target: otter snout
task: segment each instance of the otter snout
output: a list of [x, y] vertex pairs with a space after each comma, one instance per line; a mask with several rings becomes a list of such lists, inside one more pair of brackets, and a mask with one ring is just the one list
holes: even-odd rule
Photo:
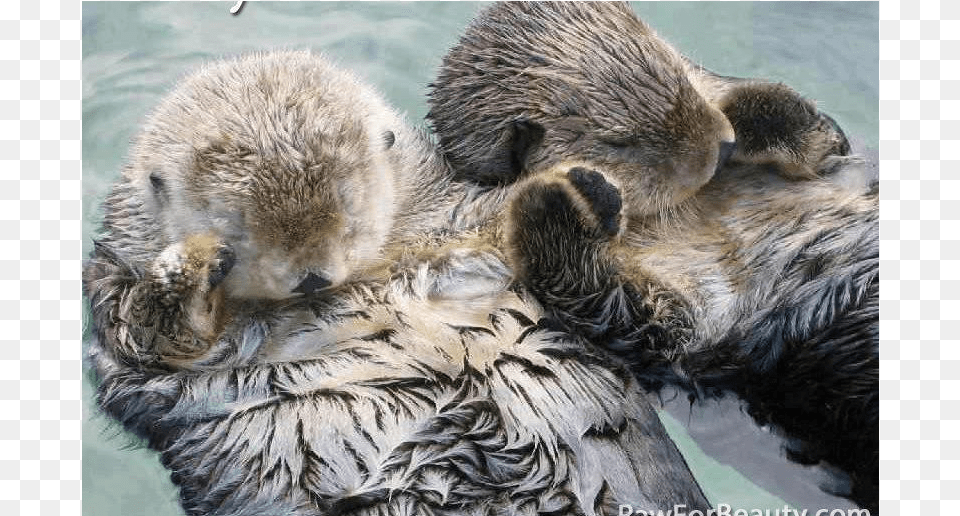
[[821, 112], [820, 115], [833, 130], [835, 133], [835, 144], [831, 149], [830, 154], [845, 156], [850, 154], [851, 148], [848, 140], [844, 132], [838, 123], [830, 116], [825, 113]]
[[720, 171], [736, 150], [736, 143], [732, 141], [721, 141], [719, 145], [719, 151], [715, 174], [719, 173]]
[[305, 295], [309, 295], [317, 291], [325, 288], [331, 286], [331, 281], [314, 273], [310, 272], [306, 276], [297, 287], [292, 290], [292, 292], [301, 293]]

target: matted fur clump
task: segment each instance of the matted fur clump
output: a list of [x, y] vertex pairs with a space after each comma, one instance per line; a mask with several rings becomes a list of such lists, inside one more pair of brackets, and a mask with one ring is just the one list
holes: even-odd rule
[[[646, 386], [680, 385], [703, 397], [731, 390], [748, 402], [750, 412], [760, 424], [772, 423], [794, 439], [790, 456], [804, 462], [827, 461], [852, 476], [851, 489], [841, 493], [875, 512], [878, 502], [878, 197], [876, 184], [839, 179], [867, 175], [862, 160], [853, 156], [841, 128], [788, 86], [767, 81], [720, 76], [689, 61], [657, 38], [624, 4], [574, 2], [570, 3], [499, 3], [481, 12], [445, 59], [431, 88], [429, 117], [458, 178], [473, 185], [519, 182], [510, 243], [518, 279], [559, 319], [599, 346], [629, 361]], [[663, 114], [673, 110], [709, 113], [705, 105], [720, 110], [734, 128], [737, 149], [695, 193], [665, 202], [661, 189], [650, 186], [648, 158], [683, 178], [667, 155], [687, 156], [688, 135], [709, 124], [694, 116], [680, 134]]]
[[613, 514], [621, 503], [651, 511], [683, 506], [704, 511], [710, 506], [634, 377], [615, 359], [558, 326], [521, 288], [509, 288], [512, 278], [499, 245], [509, 193], [456, 183], [428, 139], [409, 128], [369, 88], [310, 53], [274, 53], [215, 63], [183, 81], [157, 109], [134, 145], [126, 170], [106, 202], [103, 229], [83, 273], [84, 291], [91, 304], [93, 340], [88, 357], [98, 384], [96, 401], [102, 410], [157, 451], [180, 491], [181, 505], [190, 515]]

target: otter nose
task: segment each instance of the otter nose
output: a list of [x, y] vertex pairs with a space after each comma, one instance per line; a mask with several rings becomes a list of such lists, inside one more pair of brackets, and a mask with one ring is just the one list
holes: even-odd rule
[[291, 291], [308, 295], [313, 293], [318, 290], [325, 288], [331, 285], [330, 281], [311, 272], [307, 274], [304, 280], [295, 288]]
[[715, 173], [719, 173], [721, 169], [729, 159], [732, 155], [735, 150], [736, 144], [733, 142], [722, 141], [719, 145], [719, 154], [716, 168]]
[[823, 112], [821, 115], [836, 133], [836, 141], [834, 146], [831, 150], [832, 155], [833, 154], [844, 156], [849, 155], [851, 151], [851, 148], [848, 140], [844, 132], [837, 122], [831, 117]]

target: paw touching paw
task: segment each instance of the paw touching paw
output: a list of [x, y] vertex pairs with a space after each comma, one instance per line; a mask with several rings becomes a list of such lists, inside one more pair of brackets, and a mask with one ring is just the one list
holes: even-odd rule
[[597, 219], [598, 225], [602, 231], [608, 235], [613, 236], [619, 232], [623, 204], [619, 190], [605, 179], [601, 173], [580, 167], [573, 167], [568, 171], [567, 176], [571, 183], [589, 205]]

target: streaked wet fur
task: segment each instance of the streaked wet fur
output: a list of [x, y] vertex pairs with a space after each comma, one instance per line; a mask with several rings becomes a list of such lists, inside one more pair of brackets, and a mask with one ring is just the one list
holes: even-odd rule
[[[754, 165], [726, 168], [695, 198], [697, 202], [680, 219], [631, 221], [625, 229], [601, 214], [615, 211], [587, 200], [604, 185], [617, 192], [600, 174], [577, 166], [546, 172], [525, 184], [513, 212], [520, 218], [512, 235], [514, 267], [522, 283], [559, 318], [594, 343], [626, 359], [647, 389], [677, 384], [702, 398], [731, 390], [747, 401], [750, 413], [760, 424], [773, 424], [794, 440], [788, 451], [792, 459], [806, 463], [829, 462], [851, 475], [851, 490], [838, 492], [870, 510], [876, 509], [878, 454], [878, 205], [876, 188], [866, 192], [845, 191], [826, 179], [792, 184]], [[579, 187], [557, 185], [590, 172], [602, 177]], [[852, 157], [845, 167], [860, 167]]]
[[[700, 397], [731, 389], [748, 402], [750, 412], [760, 424], [772, 423], [794, 440], [788, 453], [795, 461], [833, 463], [852, 476], [852, 488], [840, 493], [876, 513], [878, 490], [878, 209], [876, 188], [844, 187], [834, 176], [858, 174], [862, 162], [846, 155], [850, 149], [842, 130], [832, 119], [787, 86], [769, 81], [724, 77], [669, 51], [638, 57], [627, 49], [652, 38], [648, 28], [619, 32], [608, 27], [638, 24], [629, 8], [589, 3], [546, 4], [536, 7], [504, 3], [483, 11], [444, 61], [430, 94], [431, 118], [445, 152], [462, 180], [482, 184], [491, 182], [481, 163], [497, 168], [496, 181], [525, 181], [514, 220], [512, 260], [523, 282], [557, 317], [603, 347], [627, 359], [647, 387], [678, 384]], [[652, 213], [633, 202], [644, 183], [624, 170], [631, 158], [597, 140], [615, 128], [619, 117], [633, 114], [635, 85], [623, 82], [623, 69], [670, 70], [679, 66], [702, 99], [723, 111], [735, 129], [738, 150], [710, 182], [689, 199]], [[565, 97], [544, 95], [537, 84], [503, 86], [502, 75], [522, 75], [529, 66], [558, 76], [583, 66], [568, 82]], [[587, 147], [548, 137], [569, 130], [565, 115], [575, 116], [581, 106], [568, 100], [591, 98], [599, 93], [622, 101], [591, 104], [594, 125], [579, 125], [570, 141], [593, 142]], [[549, 36], [573, 31], [604, 34], [563, 62], [544, 61], [544, 56], [557, 56]], [[464, 145], [462, 130], [478, 131], [485, 140], [504, 142], [514, 161], [482, 153], [484, 145]], [[541, 43], [516, 59], [486, 60], [482, 69], [469, 58], [530, 41]], [[517, 118], [531, 104], [559, 116]], [[454, 116], [444, 106], [473, 105]], [[526, 10], [552, 11], [531, 21]], [[575, 79], [588, 72], [597, 78], [594, 82]]]
[[[499, 224], [490, 221], [508, 196], [504, 190], [483, 191], [451, 180], [451, 173], [426, 135], [409, 129], [349, 78], [314, 55], [280, 53], [217, 64], [187, 79], [157, 110], [132, 152], [131, 164], [106, 201], [103, 232], [84, 268], [83, 285], [91, 306], [92, 339], [88, 358], [98, 383], [97, 404], [160, 454], [188, 515], [614, 514], [620, 505], [667, 510], [677, 503], [705, 511], [708, 504], [633, 375], [615, 358], [558, 327], [523, 290], [510, 288], [511, 274], [498, 247]], [[283, 197], [271, 214], [274, 221], [332, 204], [325, 189], [354, 183], [370, 169], [343, 170], [339, 164], [362, 162], [367, 151], [384, 164], [395, 211], [376, 221], [389, 227], [374, 259], [356, 263], [348, 275], [314, 295], [256, 298], [230, 280], [250, 255], [226, 228], [242, 230], [263, 213], [251, 212], [243, 173], [267, 163], [274, 174], [317, 181], [306, 188], [320, 199]], [[323, 109], [342, 109], [345, 131], [310, 132], [317, 121], [291, 105], [306, 97]], [[207, 94], [232, 99], [238, 113], [275, 113], [275, 117], [244, 116], [232, 125], [234, 111], [211, 110]], [[169, 119], [206, 107], [213, 125], [195, 124], [186, 132]], [[389, 129], [392, 139], [347, 152], [357, 134], [378, 134]], [[201, 216], [173, 218], [167, 201], [181, 197], [177, 209]], [[183, 192], [201, 183], [212, 189], [190, 198]], [[261, 185], [274, 185], [265, 168], [256, 170]], [[295, 245], [287, 251], [323, 268]], [[238, 146], [250, 137], [263, 138], [264, 145]], [[203, 182], [185, 179], [206, 166]], [[184, 149], [183, 153], [162, 152], [168, 146]]]

